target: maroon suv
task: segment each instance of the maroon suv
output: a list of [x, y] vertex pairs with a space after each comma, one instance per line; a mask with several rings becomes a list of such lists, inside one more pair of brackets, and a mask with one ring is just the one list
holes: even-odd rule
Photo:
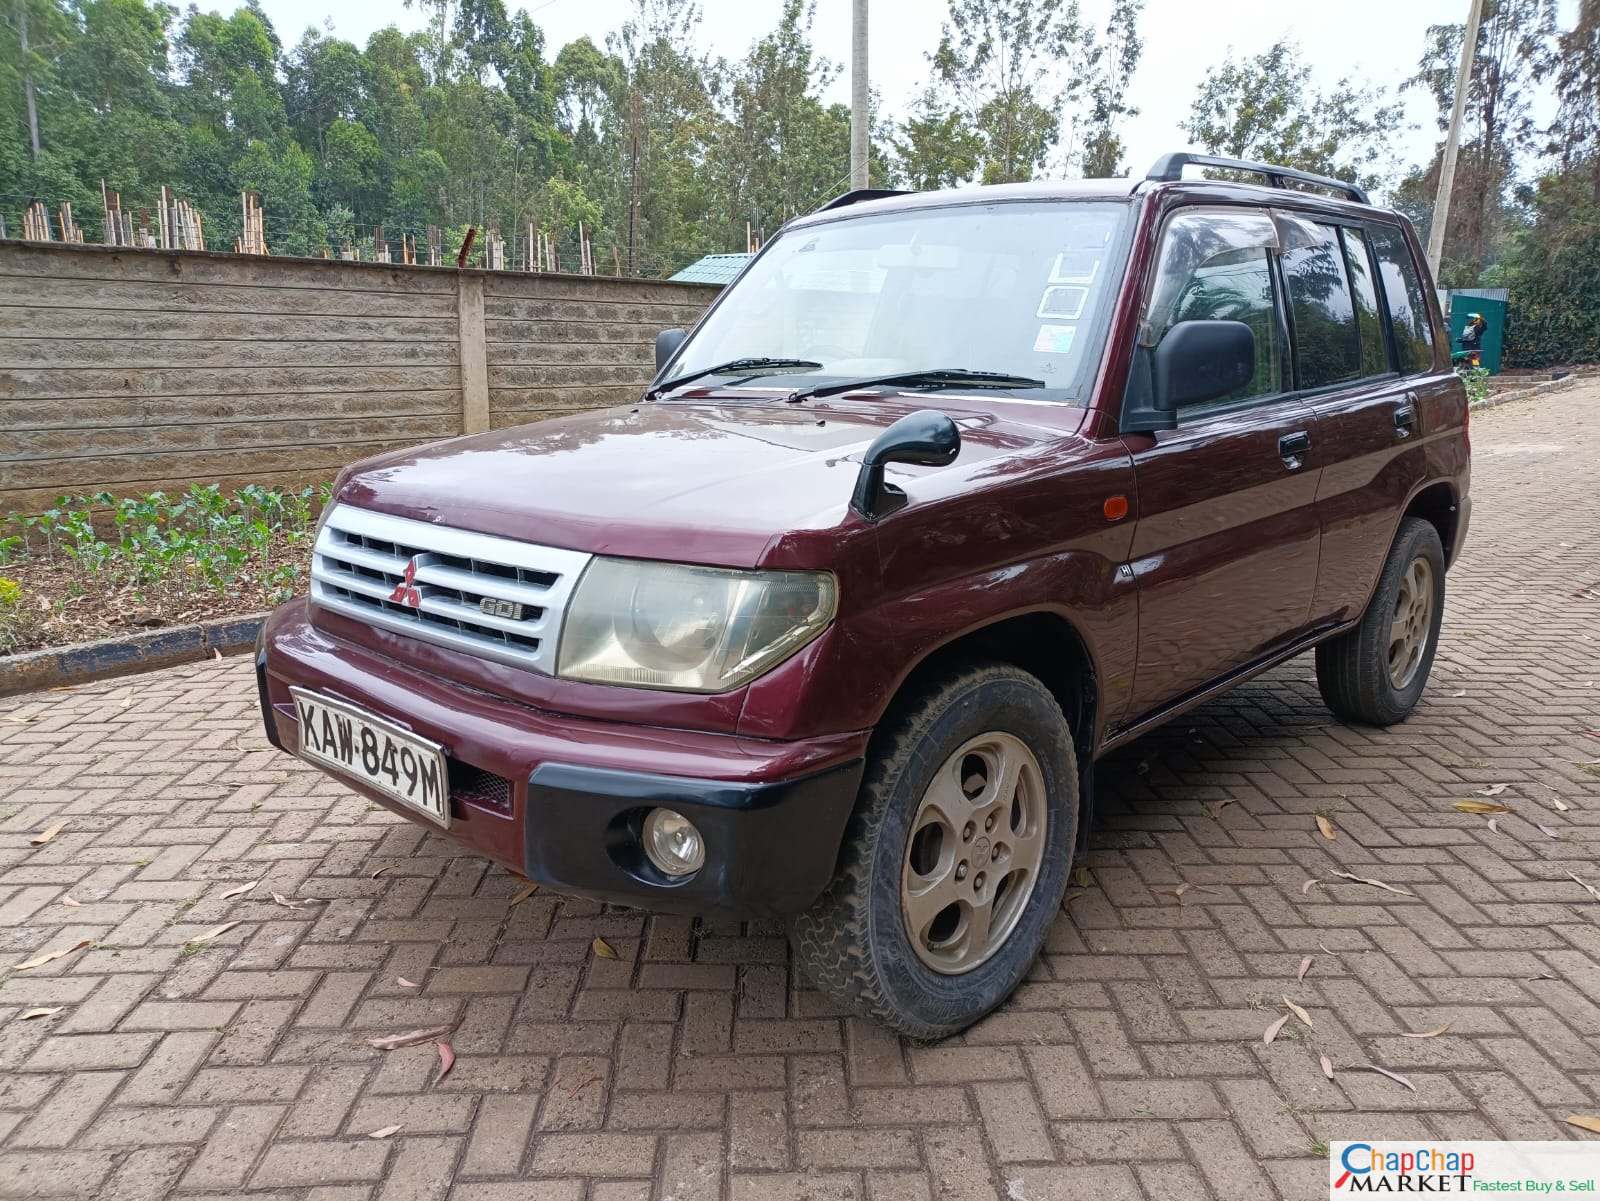
[[[958, 1030], [1000, 1003], [1025, 975], [1053, 919], [1092, 815], [1092, 765], [1099, 756], [1263, 669], [1313, 647], [1323, 696], [1339, 718], [1386, 726], [1407, 716], [1425, 687], [1439, 631], [1446, 569], [1459, 552], [1469, 516], [1467, 406], [1413, 232], [1352, 186], [1271, 166], [1169, 155], [1144, 180], [1030, 184], [923, 194], [852, 193], [782, 230], [689, 333], [662, 333], [655, 382], [637, 404], [386, 454], [343, 471], [316, 540], [311, 593], [271, 615], [257, 661], [267, 736], [389, 807], [550, 888], [653, 909], [788, 917], [799, 962], [820, 988], [906, 1033], [928, 1037]], [[1193, 163], [1261, 176], [1265, 185], [1182, 179]]]

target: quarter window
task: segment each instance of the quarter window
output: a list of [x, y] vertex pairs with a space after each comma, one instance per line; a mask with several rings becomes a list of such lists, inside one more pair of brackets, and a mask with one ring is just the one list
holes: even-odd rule
[[1433, 343], [1431, 321], [1409, 245], [1401, 230], [1388, 225], [1373, 225], [1368, 230], [1377, 258], [1393, 332], [1399, 368], [1404, 374], [1431, 370], [1433, 366]]
[[1314, 389], [1358, 378], [1362, 373], [1360, 337], [1351, 297], [1350, 284], [1335, 228], [1317, 224], [1318, 241], [1313, 245], [1299, 245], [1283, 250], [1282, 259], [1293, 323], [1295, 352], [1300, 388]]
[[1344, 243], [1345, 259], [1353, 289], [1360, 338], [1361, 370], [1364, 377], [1388, 373], [1391, 369], [1380, 316], [1369, 249], [1363, 235], [1353, 227], [1342, 227], [1340, 233]]

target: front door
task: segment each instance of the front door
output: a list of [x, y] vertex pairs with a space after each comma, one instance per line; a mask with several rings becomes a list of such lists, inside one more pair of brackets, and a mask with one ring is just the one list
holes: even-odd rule
[[1311, 407], [1292, 393], [1286, 324], [1273, 265], [1278, 234], [1267, 212], [1253, 209], [1181, 208], [1166, 223], [1145, 310], [1141, 347], [1154, 347], [1174, 323], [1194, 319], [1243, 320], [1255, 333], [1257, 369], [1250, 382], [1233, 395], [1179, 412], [1177, 429], [1124, 437], [1134, 463], [1138, 492], [1138, 515], [1130, 565], [1138, 586], [1140, 631], [1132, 716], [1148, 714], [1292, 642], [1306, 630], [1317, 571], [1320, 531], [1315, 504], [1319, 474], [1319, 433]]

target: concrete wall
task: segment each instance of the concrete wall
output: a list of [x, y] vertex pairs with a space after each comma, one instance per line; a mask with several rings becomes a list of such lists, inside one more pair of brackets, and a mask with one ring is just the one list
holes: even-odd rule
[[490, 272], [330, 261], [0, 242], [0, 511], [38, 511], [64, 492], [175, 490], [194, 482], [285, 484], [327, 480], [344, 463], [385, 449], [632, 400], [652, 373], [654, 334], [663, 327], [692, 324], [718, 292], [714, 287], [598, 277]]

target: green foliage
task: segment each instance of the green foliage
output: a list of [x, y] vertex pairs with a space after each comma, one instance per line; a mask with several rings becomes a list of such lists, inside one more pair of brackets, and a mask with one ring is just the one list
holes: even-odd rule
[[1208, 73], [1198, 89], [1191, 113], [1180, 125], [1200, 146], [1212, 153], [1279, 164], [1377, 187], [1392, 173], [1391, 150], [1395, 130], [1404, 127], [1404, 107], [1378, 88], [1360, 86], [1346, 76], [1324, 92], [1312, 84], [1312, 72], [1297, 43], [1281, 40], [1258, 55], [1241, 60], [1231, 57]]
[[1487, 398], [1489, 394], [1489, 385], [1490, 373], [1486, 368], [1461, 365], [1456, 372], [1461, 378], [1466, 388], [1469, 404], [1475, 404]]
[[22, 588], [16, 581], [0, 576], [0, 654], [9, 653], [19, 640], [21, 620], [21, 608]]
[[177, 497], [157, 492], [117, 499], [108, 493], [60, 497], [54, 507], [36, 516], [11, 515], [7, 522], [20, 531], [0, 539], [1, 562], [35, 559], [71, 568], [72, 590], [79, 595], [108, 575], [115, 586], [163, 585], [183, 593], [200, 591], [223, 595], [244, 591], [271, 602], [289, 598], [302, 582], [316, 514], [328, 500], [327, 487], [281, 490], [248, 484], [230, 497], [214, 485], [196, 485]]
[[1541, 180], [1530, 197], [1532, 224], [1514, 235], [1498, 273], [1499, 282], [1510, 289], [1505, 354], [1507, 366], [1538, 368], [1577, 363], [1600, 362], [1600, 197], [1593, 191], [1594, 164], [1580, 161], [1567, 171], [1551, 173]]

